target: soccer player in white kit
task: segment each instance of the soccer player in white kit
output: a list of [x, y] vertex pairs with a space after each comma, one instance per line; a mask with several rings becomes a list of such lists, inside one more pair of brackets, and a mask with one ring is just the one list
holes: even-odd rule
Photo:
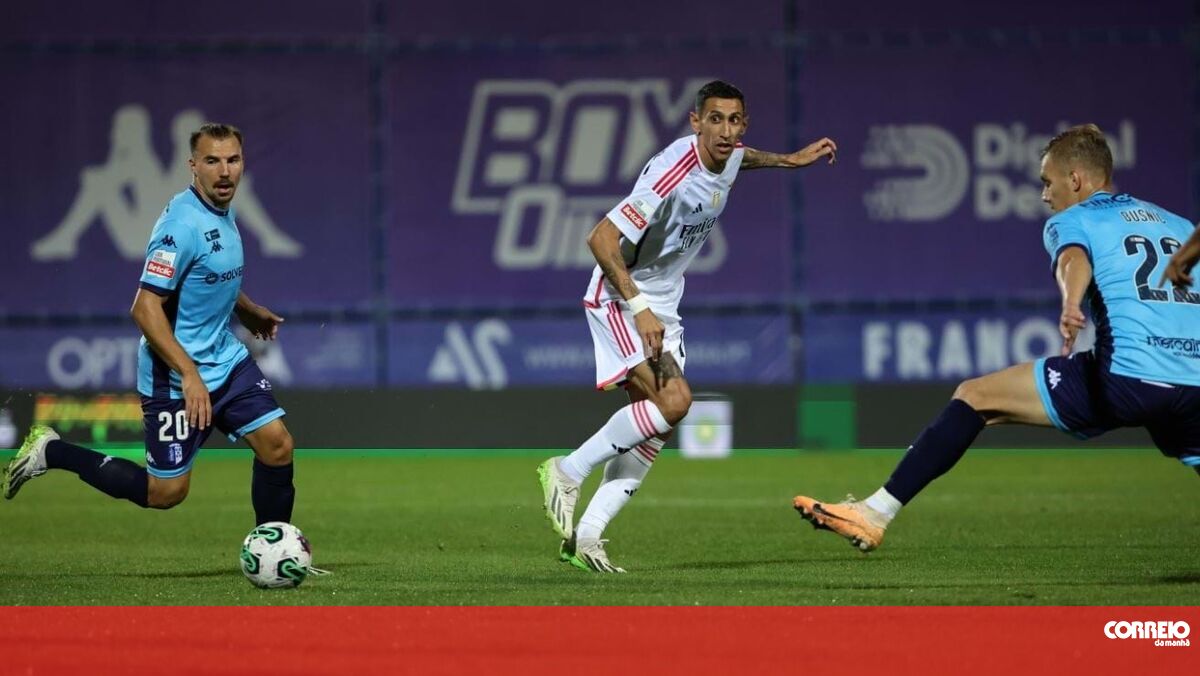
[[[560, 559], [586, 570], [615, 573], [626, 572], [610, 562], [604, 548], [603, 530], [637, 490], [675, 425], [686, 416], [693, 397], [683, 373], [686, 355], [678, 307], [684, 288], [684, 272], [708, 237], [725, 206], [739, 170], [772, 167], [792, 168], [807, 166], [826, 156], [832, 165], [837, 145], [827, 137], [787, 155], [759, 151], [740, 144], [748, 123], [743, 94], [731, 84], [715, 80], [700, 88], [690, 120], [694, 134], [678, 139], [648, 161], [631, 194], [612, 209], [588, 235], [588, 244], [598, 263], [583, 299], [594, 342], [597, 390], [624, 386], [631, 401], [573, 453], [548, 459], [538, 467], [545, 507], [555, 532], [561, 537]], [[581, 485], [594, 468], [605, 463], [604, 479], [575, 529], [574, 510]]]

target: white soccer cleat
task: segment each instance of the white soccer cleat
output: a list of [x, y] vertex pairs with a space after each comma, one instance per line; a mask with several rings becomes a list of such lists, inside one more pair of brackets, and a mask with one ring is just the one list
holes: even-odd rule
[[[572, 543], [575, 545], [566, 560], [573, 565], [584, 570], [605, 573], [626, 573], [626, 570], [613, 564], [609, 559], [604, 547], [608, 540], [601, 539], [586, 539]], [[564, 545], [564, 550], [569, 549], [571, 542]]]
[[33, 426], [18, 452], [5, 468], [3, 475], [2, 488], [5, 499], [12, 499], [25, 482], [47, 472], [45, 449], [49, 441], [60, 439], [59, 435], [51, 428], [44, 426]]
[[573, 514], [579, 494], [580, 485], [572, 481], [561, 471], [559, 464], [564, 456], [556, 456], [545, 461], [538, 466], [537, 471], [543, 491], [545, 510], [553, 528], [563, 540], [569, 540], [573, 533]]

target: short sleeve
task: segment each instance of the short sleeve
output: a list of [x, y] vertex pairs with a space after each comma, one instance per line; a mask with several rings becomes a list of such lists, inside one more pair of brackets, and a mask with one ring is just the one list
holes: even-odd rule
[[1050, 257], [1052, 269], [1056, 267], [1059, 256], [1063, 249], [1072, 246], [1078, 246], [1084, 249], [1090, 258], [1092, 253], [1089, 239], [1085, 230], [1079, 220], [1065, 215], [1057, 215], [1046, 221], [1043, 236], [1043, 242], [1045, 249]]
[[639, 242], [670, 194], [697, 163], [694, 151], [689, 143], [685, 153], [665, 151], [651, 158], [638, 179], [630, 195], [615, 206], [607, 215], [608, 219], [615, 224], [625, 238], [634, 243]]
[[155, 228], [148, 245], [140, 281], [140, 287], [154, 293], [165, 296], [177, 289], [184, 272], [188, 269], [196, 255], [195, 235], [192, 228], [177, 220], [166, 220], [160, 222]]

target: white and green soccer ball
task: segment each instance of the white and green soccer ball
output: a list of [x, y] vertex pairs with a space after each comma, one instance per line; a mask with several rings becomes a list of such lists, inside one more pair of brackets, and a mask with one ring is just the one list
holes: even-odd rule
[[309, 574], [312, 558], [311, 546], [300, 530], [291, 524], [283, 522], [267, 522], [256, 527], [246, 536], [241, 549], [240, 560], [243, 573], [252, 584], [260, 588], [289, 588], [299, 586]]

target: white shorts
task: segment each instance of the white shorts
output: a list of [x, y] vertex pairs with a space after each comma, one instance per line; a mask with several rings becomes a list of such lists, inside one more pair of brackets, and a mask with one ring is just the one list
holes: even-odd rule
[[[596, 389], [609, 390], [625, 385], [628, 372], [646, 359], [641, 339], [636, 330], [632, 314], [618, 301], [608, 301], [596, 307], [585, 306], [594, 346], [596, 369]], [[664, 326], [664, 351], [672, 354], [682, 371], [686, 360], [683, 344], [683, 328], [677, 315], [654, 311]]]

